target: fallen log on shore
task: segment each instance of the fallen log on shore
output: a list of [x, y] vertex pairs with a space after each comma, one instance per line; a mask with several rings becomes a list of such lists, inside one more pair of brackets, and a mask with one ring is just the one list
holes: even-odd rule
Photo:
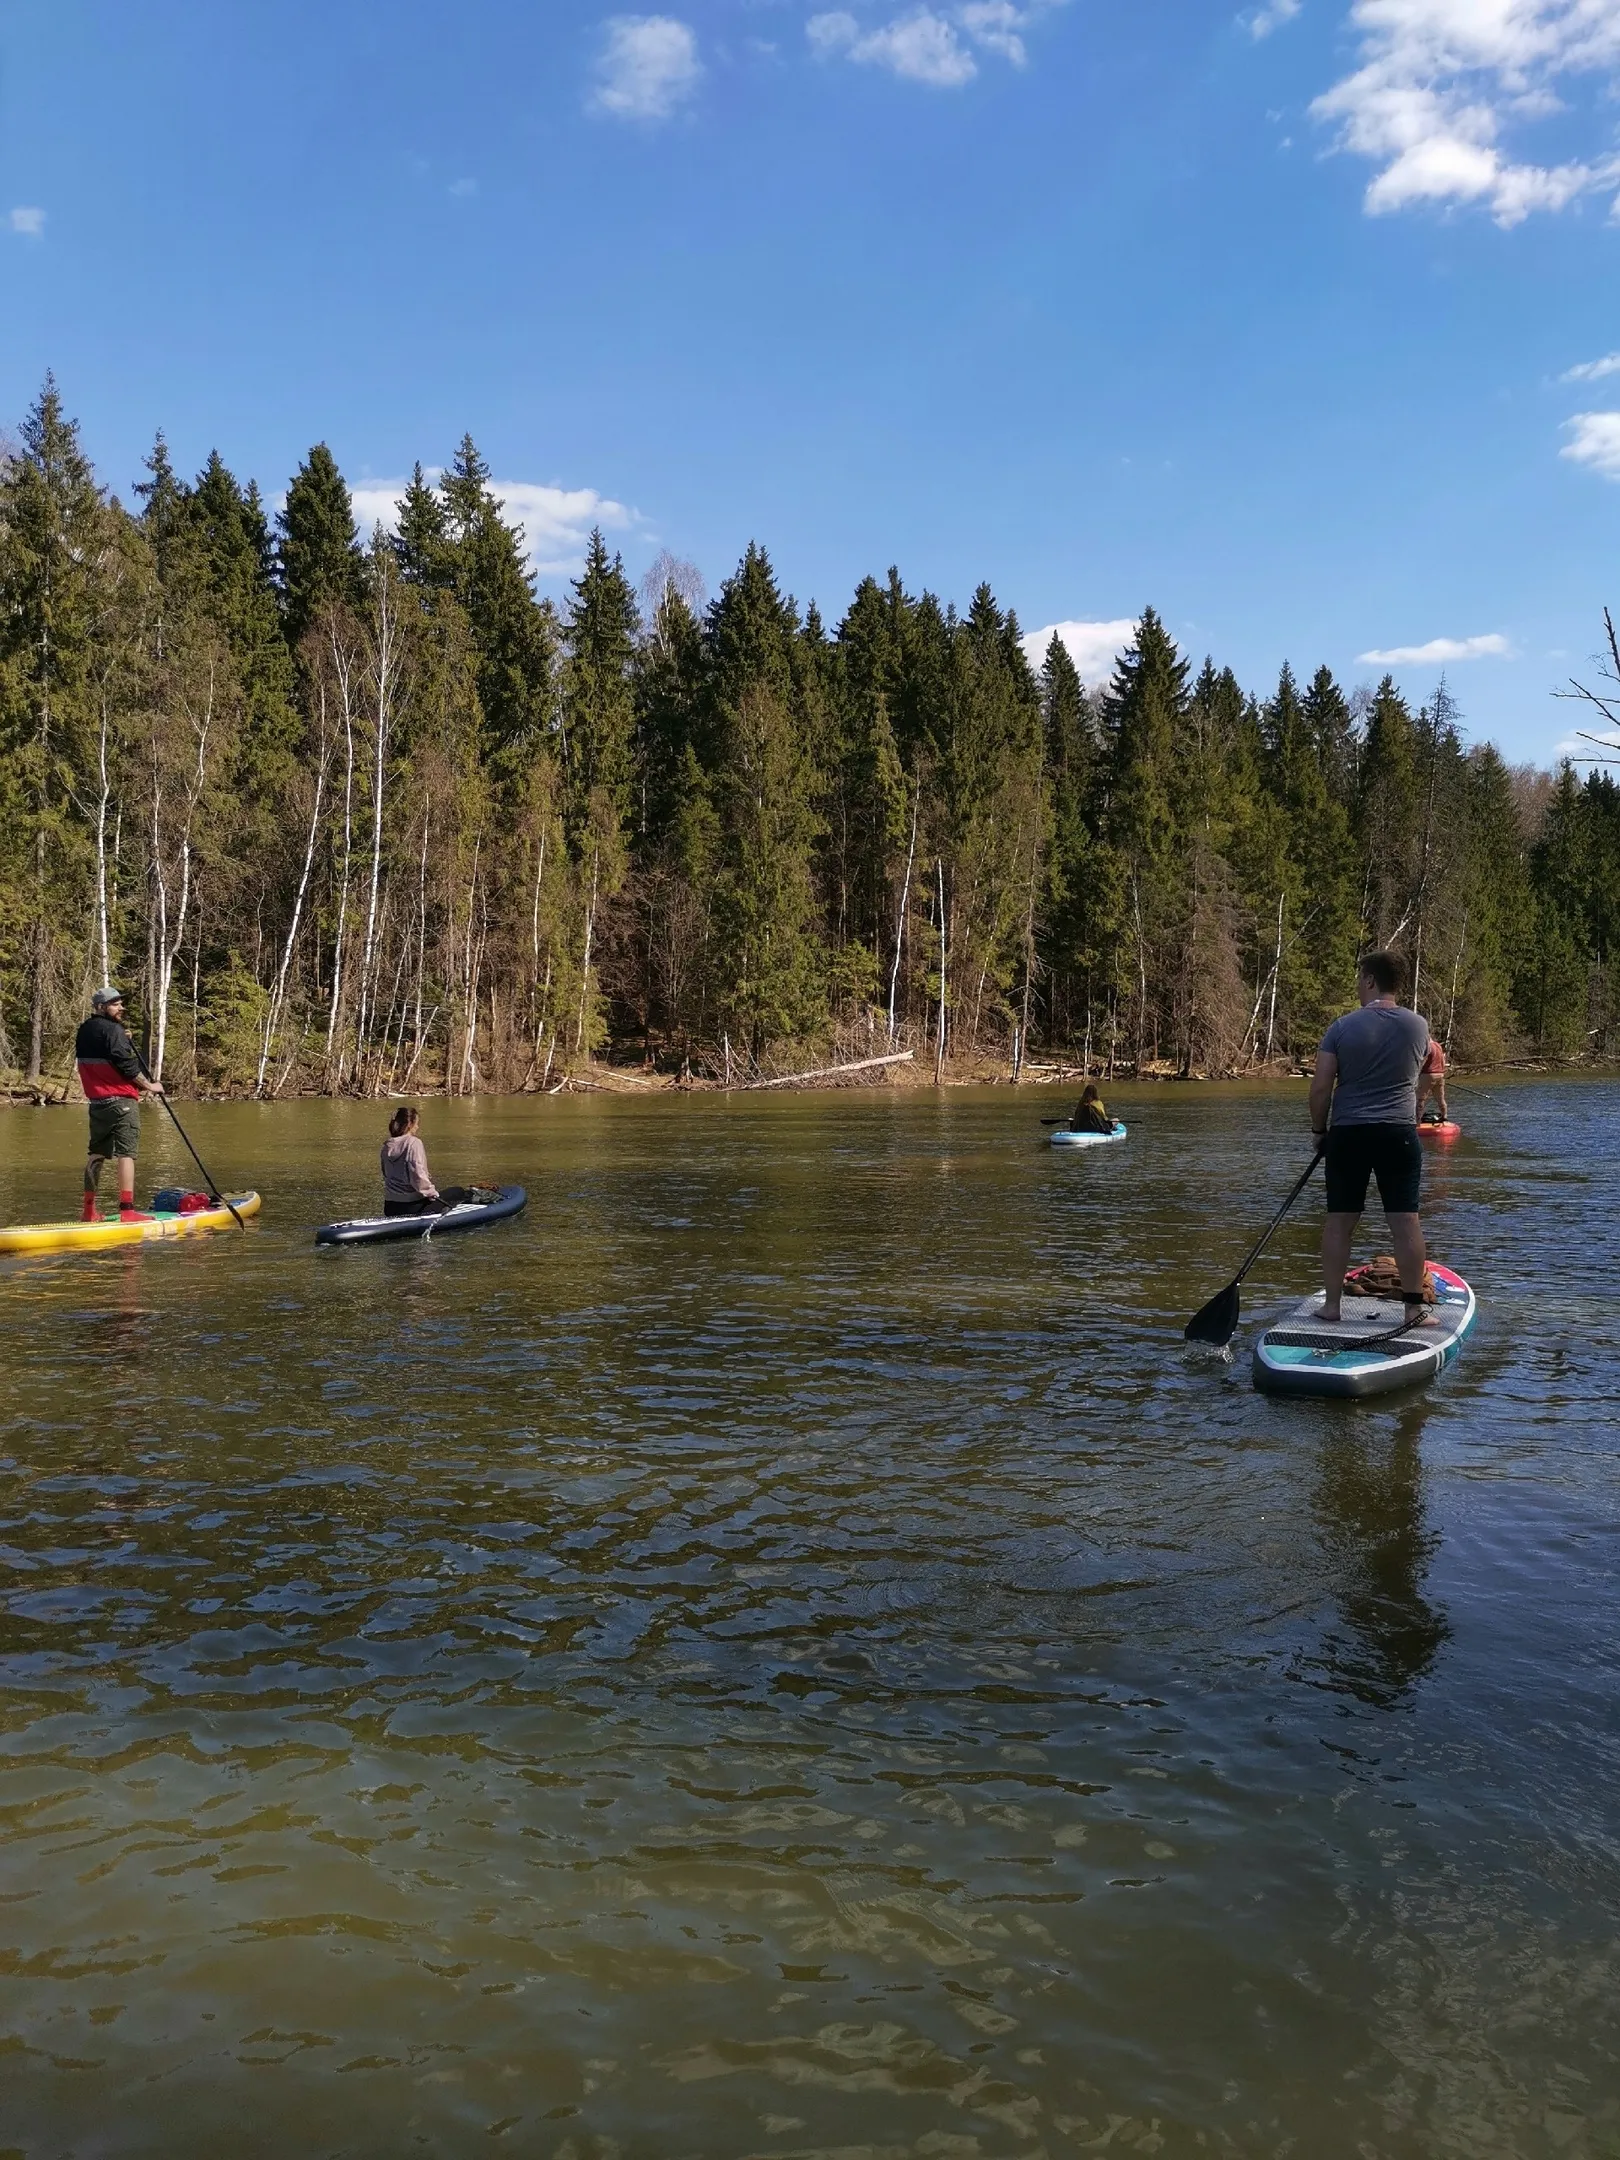
[[793, 1086], [816, 1080], [845, 1077], [854, 1074], [914, 1061], [914, 1052], [909, 1051], [866, 1059], [847, 1064], [745, 1082], [736, 1091], [752, 1091]]

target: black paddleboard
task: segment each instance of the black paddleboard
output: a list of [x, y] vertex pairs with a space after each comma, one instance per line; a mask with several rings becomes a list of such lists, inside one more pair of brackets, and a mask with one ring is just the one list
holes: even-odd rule
[[501, 1187], [489, 1202], [458, 1204], [436, 1214], [361, 1218], [325, 1224], [315, 1232], [316, 1243], [326, 1245], [346, 1245], [393, 1240], [433, 1238], [480, 1228], [516, 1215], [526, 1206], [527, 1192], [520, 1184]]

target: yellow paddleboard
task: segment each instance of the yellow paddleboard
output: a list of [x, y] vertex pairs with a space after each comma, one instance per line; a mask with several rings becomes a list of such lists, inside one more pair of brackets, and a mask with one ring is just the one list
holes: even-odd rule
[[[142, 1221], [126, 1223], [116, 1217], [92, 1222], [58, 1222], [0, 1228], [0, 1254], [100, 1251], [154, 1240], [182, 1238], [235, 1227], [235, 1218], [223, 1201], [220, 1206], [187, 1214], [161, 1213]], [[260, 1212], [261, 1198], [255, 1191], [229, 1197], [238, 1214], [245, 1219]]]

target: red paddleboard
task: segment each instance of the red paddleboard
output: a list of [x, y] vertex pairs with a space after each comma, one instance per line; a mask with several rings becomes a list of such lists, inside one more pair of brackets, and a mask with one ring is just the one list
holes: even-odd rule
[[1418, 1129], [1421, 1137], [1447, 1142], [1454, 1140], [1459, 1137], [1462, 1129], [1455, 1121], [1448, 1120], [1443, 1122], [1428, 1121], [1420, 1122]]

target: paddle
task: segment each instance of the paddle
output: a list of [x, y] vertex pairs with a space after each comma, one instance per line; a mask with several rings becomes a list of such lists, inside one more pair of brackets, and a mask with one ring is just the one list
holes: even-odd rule
[[1184, 1327], [1184, 1339], [1224, 1348], [1236, 1330], [1240, 1315], [1240, 1285], [1309, 1181], [1326, 1149], [1319, 1147], [1310, 1162], [1229, 1284], [1212, 1298]]
[[[239, 1227], [245, 1231], [245, 1220], [232, 1202], [222, 1194], [190, 1140], [166, 1093], [160, 1090], [159, 1097], [170, 1116], [183, 1142], [203, 1177], [208, 1188], [211, 1199], [226, 1206]], [[152, 1074], [137, 1049], [135, 1055], [141, 1070], [148, 1080], [152, 1080]]]

